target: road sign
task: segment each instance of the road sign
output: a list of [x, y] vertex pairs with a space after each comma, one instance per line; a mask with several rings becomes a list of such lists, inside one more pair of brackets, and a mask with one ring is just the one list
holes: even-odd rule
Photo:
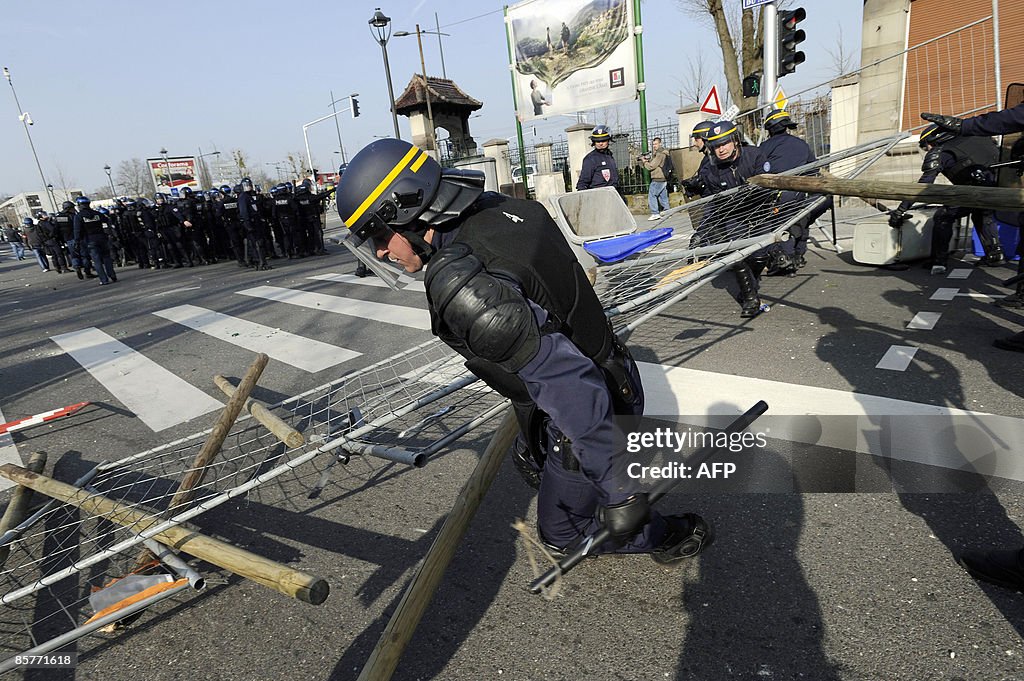
[[717, 90], [717, 86], [713, 85], [709, 93], [705, 99], [700, 109], [701, 112], [717, 116], [720, 116], [722, 112], [721, 105]]
[[775, 0], [743, 0], [742, 7], [743, 10], [750, 9], [758, 6], [772, 3]]
[[777, 85], [773, 99], [774, 108], [782, 110], [785, 110], [788, 103], [788, 99], [780, 85]]

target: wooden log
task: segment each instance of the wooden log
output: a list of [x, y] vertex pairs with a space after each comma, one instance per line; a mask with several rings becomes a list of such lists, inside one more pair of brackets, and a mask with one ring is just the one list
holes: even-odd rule
[[[239, 385], [220, 414], [206, 441], [186, 472], [169, 504], [168, 509], [173, 509], [188, 502], [194, 498], [195, 490], [202, 482], [205, 476], [207, 467], [218, 453], [235, 422], [245, 402], [269, 360], [268, 354], [260, 353], [250, 366]], [[136, 561], [136, 570], [153, 561], [155, 557], [148, 549], [142, 549]]]
[[[324, 580], [181, 526], [166, 529], [153, 535], [153, 539], [174, 549], [179, 550], [304, 602], [316, 605], [323, 603], [329, 592], [329, 584]], [[28, 488], [130, 529], [135, 533], [141, 534], [162, 523], [163, 519], [137, 510], [118, 502], [11, 464], [0, 465], [0, 475]]]
[[772, 189], [780, 189], [819, 194], [826, 194], [896, 200], [909, 200], [921, 203], [930, 203], [962, 207], [1014, 211], [1024, 211], [1024, 190], [1007, 188], [894, 182], [872, 179], [842, 179], [831, 177], [789, 176], [764, 174], [750, 177], [748, 183]]
[[412, 580], [358, 677], [358, 681], [386, 681], [391, 679], [401, 656], [439, 585], [444, 573], [469, 525], [500, 467], [506, 453], [518, 432], [518, 426], [513, 410], [509, 408], [473, 472], [464, 485], [451, 511]]
[[[0, 518], [0, 536], [10, 529], [20, 524], [25, 518], [33, 492], [31, 488], [19, 486], [14, 491], [2, 518]], [[40, 473], [44, 470], [47, 459], [47, 453], [38, 451], [31, 454], [25, 468], [34, 473]], [[0, 546], [0, 565], [4, 564], [9, 556], [10, 550], [9, 545]]]
[[[244, 402], [244, 409], [256, 419], [282, 442], [292, 449], [302, 446], [305, 442], [304, 436], [270, 411], [268, 407], [259, 401], [249, 398]], [[235, 387], [226, 377], [219, 375], [214, 375], [214, 381], [217, 386], [226, 396], [231, 397], [235, 391]]]

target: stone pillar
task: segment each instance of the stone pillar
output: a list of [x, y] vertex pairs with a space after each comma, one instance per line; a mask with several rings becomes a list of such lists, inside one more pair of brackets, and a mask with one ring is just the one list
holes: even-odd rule
[[504, 139], [491, 139], [483, 144], [484, 156], [495, 159], [497, 180], [499, 187], [503, 185], [509, 185], [512, 183], [511, 172], [511, 166], [508, 158], [509, 142]]
[[566, 129], [568, 140], [568, 161], [571, 177], [571, 184], [574, 189], [579, 178], [583, 157], [590, 152], [592, 147], [589, 136], [594, 127], [589, 124], [579, 123]]
[[698, 104], [676, 110], [677, 111], [680, 147], [690, 147], [689, 136], [696, 124], [710, 116], [700, 111]]
[[536, 172], [544, 174], [553, 172], [552, 142], [545, 142], [535, 145], [536, 157]]

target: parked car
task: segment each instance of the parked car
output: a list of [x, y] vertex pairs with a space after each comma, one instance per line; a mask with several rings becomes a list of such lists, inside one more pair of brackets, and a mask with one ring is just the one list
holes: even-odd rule
[[[529, 163], [526, 167], [527, 174], [526, 177], [526, 189], [532, 191], [534, 188], [534, 176], [536, 173], [536, 166]], [[511, 175], [513, 183], [522, 183], [522, 167], [516, 163], [511, 169]]]

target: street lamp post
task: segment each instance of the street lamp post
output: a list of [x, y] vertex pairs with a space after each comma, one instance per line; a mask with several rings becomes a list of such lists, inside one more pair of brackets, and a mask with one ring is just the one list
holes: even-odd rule
[[213, 183], [208, 169], [203, 158], [207, 156], [220, 155], [221, 152], [217, 151], [211, 152], [204, 154], [201, 149], [201, 147], [197, 147], [199, 152], [198, 157], [199, 169], [202, 183], [206, 185], [206, 188], [212, 188]]
[[315, 178], [314, 168], [309, 144], [307, 131], [309, 127], [315, 124], [331, 118], [335, 118], [341, 114], [350, 111], [352, 107], [349, 107], [325, 116], [321, 117], [302, 126], [304, 141], [306, 149], [310, 172], [313, 173], [313, 178], [315, 182]]
[[392, 82], [389, 65], [386, 44], [391, 35], [390, 26], [391, 19], [382, 13], [379, 8], [376, 8], [375, 13], [368, 23], [371, 27], [371, 34], [380, 45], [382, 50], [392, 114], [395, 138], [401, 139], [398, 123]]
[[53, 185], [49, 182], [46, 187], [53, 209], [56, 213], [56, 205], [55, 196], [53, 190]]
[[[421, 35], [422, 32], [418, 23], [416, 26], [416, 35], [420, 54], [424, 83], [424, 93], [427, 106], [429, 129], [427, 140], [430, 149], [437, 150], [434, 122], [432, 111], [432, 107], [429, 90], [429, 83], [426, 70]], [[412, 35], [412, 33], [404, 31], [393, 34], [397, 37]]]
[[[44, 187], [49, 185], [45, 177], [28, 127], [33, 124], [30, 115], [22, 109], [15, 90], [10, 72], [7, 67], [3, 67], [3, 74], [10, 85], [16, 104], [19, 114], [19, 119], [23, 124], [38, 171]], [[51, 198], [51, 210], [56, 213], [56, 207]]]
[[173, 182], [168, 158], [168, 152], [165, 147], [161, 147], [160, 153], [165, 163], [166, 180], [169, 193], [173, 186]]
[[113, 184], [111, 174], [111, 168], [108, 164], [104, 166], [104, 170], [108, 178], [108, 182], [110, 186], [112, 199], [116, 198], [116, 191]]

